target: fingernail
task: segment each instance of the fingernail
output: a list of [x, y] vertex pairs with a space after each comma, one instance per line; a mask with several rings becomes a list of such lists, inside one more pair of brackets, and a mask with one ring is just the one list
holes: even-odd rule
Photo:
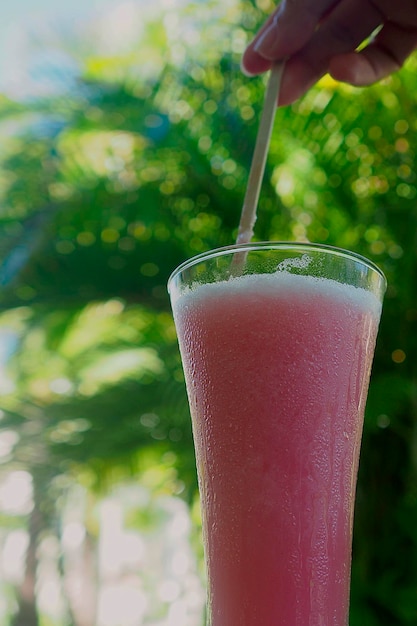
[[255, 51], [262, 56], [269, 58], [268, 54], [272, 60], [272, 57], [270, 56], [271, 48], [276, 46], [277, 39], [277, 35], [276, 28], [273, 22], [262, 34], [255, 43], [254, 48]]

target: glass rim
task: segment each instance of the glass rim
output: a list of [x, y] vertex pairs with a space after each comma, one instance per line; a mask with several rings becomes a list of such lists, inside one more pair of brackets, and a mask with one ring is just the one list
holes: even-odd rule
[[375, 263], [364, 256], [358, 253], [338, 247], [326, 244], [319, 244], [308, 242], [267, 241], [266, 241], [241, 244], [233, 244], [213, 249], [200, 253], [189, 259], [182, 262], [170, 275], [167, 282], [168, 292], [170, 292], [170, 286], [173, 281], [181, 272], [194, 266], [202, 261], [239, 252], [249, 252], [255, 250], [288, 250], [321, 251], [333, 254], [340, 257], [358, 261], [378, 274], [382, 280], [386, 289], [387, 280], [383, 272]]

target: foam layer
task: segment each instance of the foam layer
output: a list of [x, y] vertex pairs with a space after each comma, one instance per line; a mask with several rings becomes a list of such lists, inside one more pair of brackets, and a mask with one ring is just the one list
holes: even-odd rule
[[175, 298], [175, 308], [181, 308], [185, 306], [196, 305], [208, 298], [218, 299], [222, 298], [241, 297], [246, 295], [279, 298], [287, 294], [298, 295], [302, 298], [316, 297], [343, 302], [357, 309], [369, 311], [378, 319], [381, 313], [381, 303], [374, 294], [362, 288], [352, 286], [330, 279], [293, 274], [286, 271], [281, 271], [271, 274], [257, 274], [233, 277], [228, 280], [215, 283], [201, 284], [196, 283], [192, 286], [185, 288], [179, 297], [178, 302]]

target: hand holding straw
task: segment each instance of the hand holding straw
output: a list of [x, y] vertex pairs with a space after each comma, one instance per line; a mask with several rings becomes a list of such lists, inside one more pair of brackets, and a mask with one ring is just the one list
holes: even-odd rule
[[266, 92], [264, 106], [257, 136], [255, 146], [246, 192], [242, 209], [238, 232], [236, 243], [239, 244], [249, 243], [253, 235], [253, 230], [256, 219], [256, 212], [266, 161], [279, 93], [284, 63], [277, 63], [272, 66]]

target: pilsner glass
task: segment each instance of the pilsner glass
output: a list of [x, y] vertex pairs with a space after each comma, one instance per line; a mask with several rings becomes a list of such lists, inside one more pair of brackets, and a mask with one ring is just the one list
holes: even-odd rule
[[202, 254], [182, 264], [170, 277], [169, 288], [186, 381], [192, 421], [202, 511], [204, 544], [208, 579], [207, 623], [211, 626], [348, 626], [348, 613], [354, 500], [365, 403], [386, 280], [380, 270], [366, 259], [354, 253], [322, 245], [265, 242], [223, 248]]

